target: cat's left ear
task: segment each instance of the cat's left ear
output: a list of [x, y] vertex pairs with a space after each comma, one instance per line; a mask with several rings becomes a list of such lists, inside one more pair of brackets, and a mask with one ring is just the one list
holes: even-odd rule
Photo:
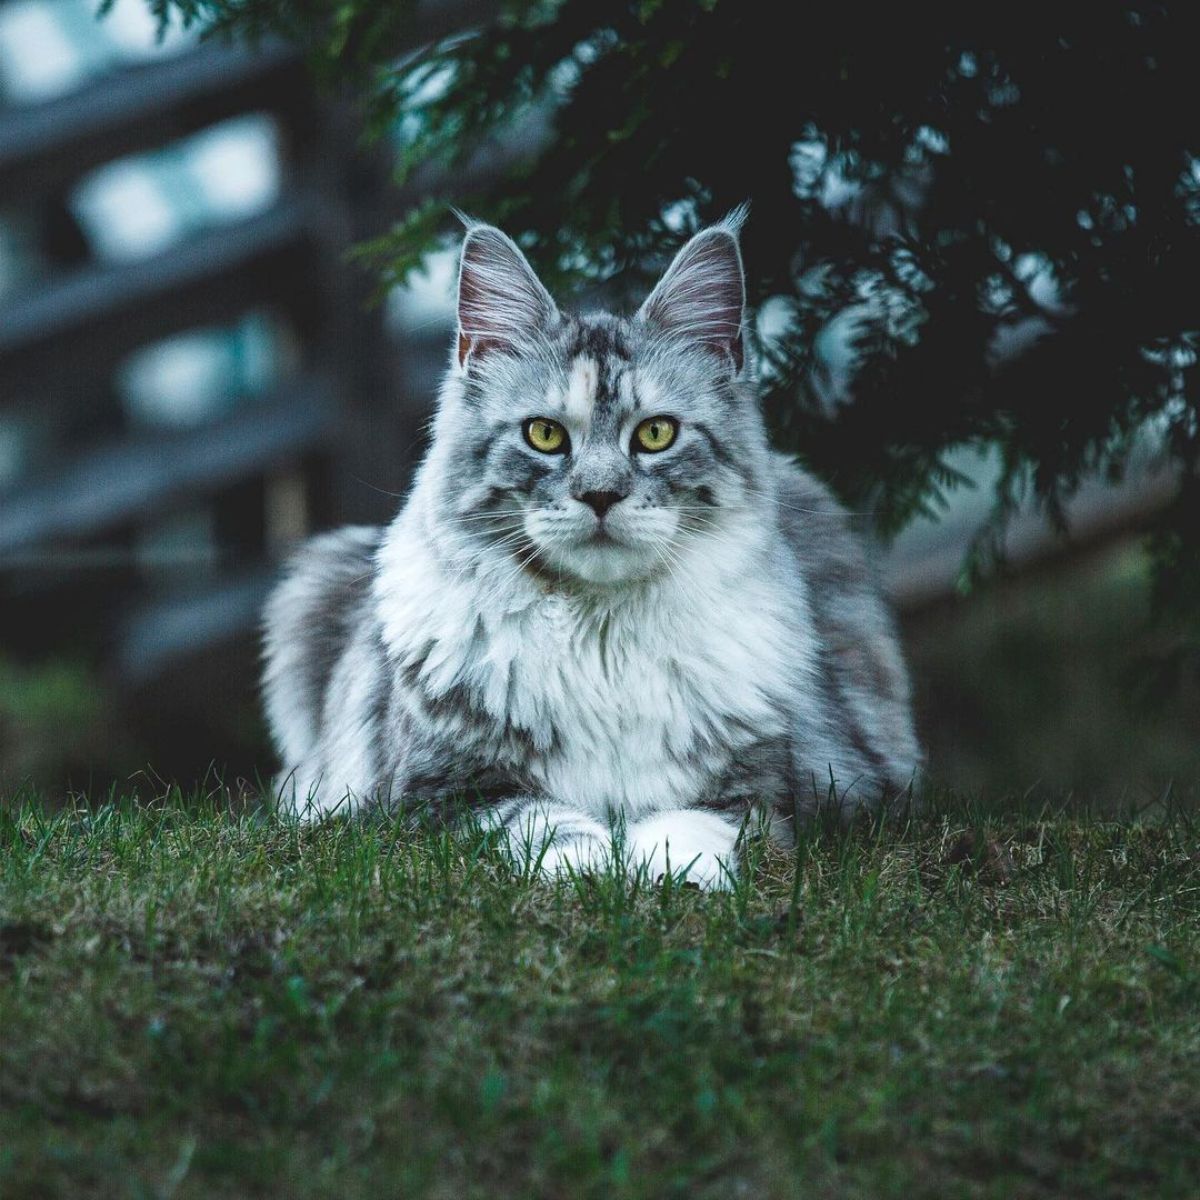
[[465, 368], [469, 358], [475, 360], [494, 350], [512, 351], [551, 324], [557, 313], [555, 304], [516, 243], [496, 227], [480, 224], [468, 228], [461, 252], [457, 304], [458, 326], [457, 360]]
[[744, 364], [743, 326], [745, 303], [744, 274], [738, 235], [745, 213], [741, 208], [721, 222], [698, 233], [681, 249], [663, 277], [639, 310], [639, 316], [649, 324], [667, 333], [709, 348], [730, 361], [735, 371], [740, 371]]

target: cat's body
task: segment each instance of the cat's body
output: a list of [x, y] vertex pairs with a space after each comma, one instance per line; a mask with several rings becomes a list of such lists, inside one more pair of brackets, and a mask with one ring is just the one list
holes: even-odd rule
[[656, 870], [691, 865], [691, 878], [713, 885], [730, 869], [737, 832], [754, 808], [787, 818], [833, 796], [844, 807], [874, 802], [909, 785], [919, 757], [910, 719], [906, 676], [890, 622], [844, 514], [823, 488], [769, 448], [752, 390], [741, 368], [741, 278], [733, 227], [715, 227], [694, 239], [636, 318], [562, 317], [514, 247], [496, 231], [477, 226], [467, 237], [460, 286], [460, 342], [441, 399], [431, 448], [399, 517], [387, 530], [351, 529], [317, 538], [303, 550], [267, 610], [266, 708], [283, 759], [287, 796], [314, 809], [464, 796], [537, 849], [554, 832], [543, 866], [587, 866], [605, 855], [613, 822], [623, 825], [629, 854]]

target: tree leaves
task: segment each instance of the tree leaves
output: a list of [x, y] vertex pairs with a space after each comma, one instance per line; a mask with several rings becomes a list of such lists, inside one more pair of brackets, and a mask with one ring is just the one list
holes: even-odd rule
[[[436, 188], [361, 257], [390, 284], [401, 279], [439, 239], [454, 236], [450, 202], [505, 225], [551, 285], [608, 279], [618, 294], [634, 294], [690, 231], [749, 199], [753, 210], [743, 238], [753, 302], [781, 300], [789, 316], [764, 353], [767, 410], [780, 440], [826, 477], [855, 508], [877, 505], [883, 530], [894, 531], [962, 483], [945, 469], [945, 452], [960, 444], [997, 445], [1006, 466], [985, 545], [1013, 507], [1013, 488], [1028, 483], [1053, 517], [1087, 473], [1121, 474], [1134, 434], [1152, 427], [1185, 476], [1200, 470], [1195, 342], [1200, 335], [1200, 179], [1195, 114], [1200, 108], [1194, 7], [1180, 3], [1045, 4], [1034, 7], [833, 5], [795, 32], [765, 0], [504, 0], [470, 28], [396, 59], [413, 35], [416, 6], [360, 0], [152, 0], [156, 10], [253, 36], [276, 31], [305, 45], [326, 78], [349, 78], [364, 90], [377, 132], [399, 131], [402, 174], [444, 163]], [[1171, 560], [1196, 560], [1199, 534], [1177, 528]], [[499, 146], [490, 174], [471, 167], [482, 150]], [[1163, 577], [1187, 588], [1200, 571], [1171, 568]]]

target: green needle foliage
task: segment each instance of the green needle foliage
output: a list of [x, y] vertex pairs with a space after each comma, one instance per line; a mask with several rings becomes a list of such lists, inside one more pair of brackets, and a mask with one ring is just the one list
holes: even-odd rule
[[[402, 278], [453, 226], [449, 203], [506, 226], [550, 279], [638, 287], [686, 232], [750, 199], [745, 245], [753, 301], [773, 300], [775, 334], [763, 344], [769, 409], [782, 441], [799, 452], [854, 505], [876, 509], [885, 533], [938, 506], [962, 479], [947, 464], [947, 451], [961, 445], [997, 446], [1004, 469], [996, 494], [996, 528], [1023, 495], [1035, 495], [1054, 516], [1085, 474], [1121, 475], [1137, 434], [1148, 431], [1180, 475], [1178, 502], [1163, 522], [1157, 547], [1165, 593], [1199, 608], [1200, 407], [1195, 360], [1200, 328], [1200, 73], [1195, 69], [1198, 17], [1191, 3], [984, 5], [823, 4], [806, 12], [760, 0], [515, 0], [457, 7], [460, 33], [399, 57], [412, 38], [415, 4], [354, 0], [150, 0], [154, 9], [240, 35], [278, 32], [304, 45], [325, 78], [352, 81], [368, 99], [374, 128], [397, 137], [401, 175], [435, 189], [365, 255], [389, 282]], [[477, 170], [482, 146], [502, 169]], [[997, 542], [980, 540], [977, 567]]]
[[549, 884], [514, 879], [487, 835], [452, 836], [399, 821], [297, 824], [217, 800], [171, 797], [151, 805], [101, 802], [51, 814], [32, 800], [0, 800], [0, 1195], [7, 1197], [449, 1197], [727, 1200], [732, 1197], [1194, 1198], [1200, 1166], [1200, 876], [1195, 821], [1185, 813], [1122, 821], [1031, 809], [985, 814], [963, 799], [900, 826], [805, 830], [796, 853], [751, 846], [743, 884], [716, 895], [614, 874]]

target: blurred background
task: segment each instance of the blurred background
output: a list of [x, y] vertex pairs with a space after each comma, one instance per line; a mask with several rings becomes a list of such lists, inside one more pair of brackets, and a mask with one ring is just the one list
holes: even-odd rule
[[[323, 87], [284, 40], [237, 46], [170, 24], [162, 31], [143, 0], [118, 0], [102, 20], [89, 0], [0, 0], [0, 787], [31, 782], [53, 795], [108, 787], [267, 779], [275, 767], [257, 704], [257, 615], [281, 558], [300, 537], [335, 524], [389, 520], [417, 460], [452, 328], [453, 249], [442, 249], [386, 291], [349, 253], [445, 185], [432, 168], [397, 190], [391, 179], [404, 128], [366, 143], [354, 94]], [[1186, 678], [1165, 689], [1145, 682], [1165, 635], [1152, 620], [1144, 532], [1176, 490], [1150, 439], [1120, 481], [1086, 478], [1067, 504], [1068, 536], [1031, 502], [1015, 506], [1006, 537], [1007, 569], [964, 591], [963, 559], [990, 511], [1001, 463], [984, 449], [964, 448], [950, 459], [961, 480], [938, 515], [919, 517], [877, 552], [881, 576], [899, 611], [935, 780], [994, 796], [1036, 789], [1109, 803], [1154, 801], [1170, 788], [1194, 796], [1200, 773], [1200, 688]], [[464, 17], [455, 5], [419, 5], [407, 33], [414, 48]], [[825, 377], [836, 383], [851, 337], [834, 319], [820, 332]], [[764, 307], [758, 333], [769, 343], [773, 314]], [[521, 136], [549, 137], [535, 121]], [[501, 170], [485, 156], [473, 171]]]

